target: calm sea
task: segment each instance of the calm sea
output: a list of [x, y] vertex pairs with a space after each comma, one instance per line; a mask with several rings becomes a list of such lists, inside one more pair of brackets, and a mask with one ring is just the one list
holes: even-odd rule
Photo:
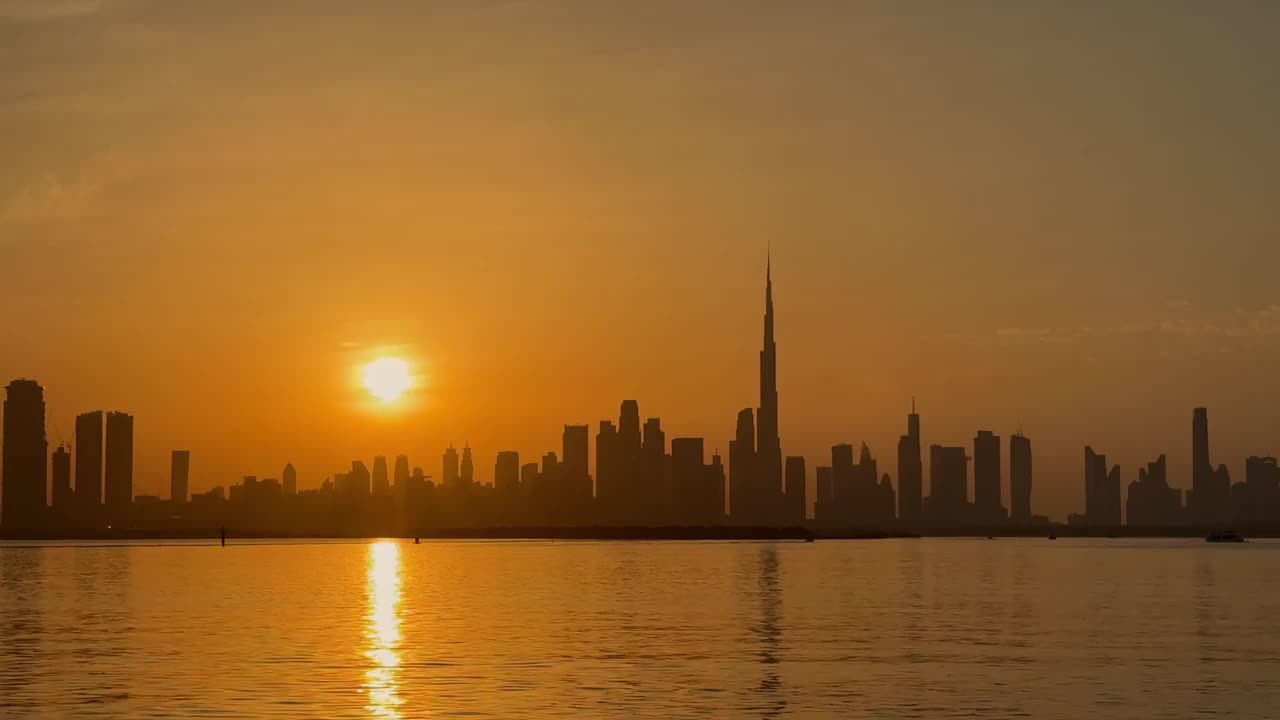
[[0, 718], [280, 717], [883, 718], [1011, 717], [1050, 718], [1274, 718], [1280, 715], [1280, 543], [1211, 546], [1195, 541], [944, 539], [800, 543], [479, 541], [198, 545], [0, 547]]

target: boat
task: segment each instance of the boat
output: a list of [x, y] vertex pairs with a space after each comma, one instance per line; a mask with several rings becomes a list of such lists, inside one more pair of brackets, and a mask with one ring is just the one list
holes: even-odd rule
[[1211, 543], [1242, 543], [1246, 540], [1239, 532], [1226, 530], [1216, 531], [1211, 532], [1206, 536], [1205, 541]]

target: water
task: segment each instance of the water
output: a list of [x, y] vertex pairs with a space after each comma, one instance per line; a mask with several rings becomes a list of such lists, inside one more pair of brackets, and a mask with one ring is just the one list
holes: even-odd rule
[[1213, 546], [1191, 541], [980, 540], [939, 539], [800, 543], [483, 542], [250, 544], [235, 546], [0, 547], [0, 718], [293, 717], [872, 718], [1020, 717], [1045, 718], [1271, 718], [1280, 706], [1280, 543]]

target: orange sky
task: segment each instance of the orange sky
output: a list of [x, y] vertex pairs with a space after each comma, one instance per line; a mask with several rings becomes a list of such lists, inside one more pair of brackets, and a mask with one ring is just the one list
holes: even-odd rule
[[[291, 459], [305, 488], [360, 458], [404, 452], [434, 475], [447, 442], [473, 444], [480, 479], [491, 478], [494, 453], [510, 447], [530, 460], [559, 445], [560, 426], [614, 417], [624, 397], [663, 419], [669, 438], [697, 434], [725, 450], [738, 408], [755, 404], [765, 246], [773, 246], [783, 450], [824, 464], [831, 443], [866, 440], [889, 473], [912, 394], [919, 398], [925, 443], [968, 444], [979, 427], [1006, 435], [1021, 427], [1035, 442], [1035, 510], [1061, 516], [1082, 506], [1082, 445], [1089, 443], [1122, 464], [1126, 484], [1140, 463], [1169, 452], [1171, 483], [1187, 487], [1191, 407], [1209, 405], [1214, 457], [1242, 480], [1244, 455], [1280, 453], [1280, 282], [1280, 169], [1277, 4], [1180, 2], [1076, 6], [1053, 2], [559, 2], [175, 3], [141, 0], [0, 0], [0, 379], [34, 376], [47, 387], [50, 443], [70, 438], [74, 413], [102, 407], [137, 415], [137, 492], [167, 493], [168, 450], [191, 448], [193, 491], [252, 475], [273, 476]], [[400, 412], [371, 412], [351, 369], [382, 352], [410, 359], [427, 383]]]

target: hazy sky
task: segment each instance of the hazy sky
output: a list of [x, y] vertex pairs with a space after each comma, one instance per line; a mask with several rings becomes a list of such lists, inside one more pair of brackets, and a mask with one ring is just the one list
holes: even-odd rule
[[[1167, 451], [1172, 484], [1188, 487], [1191, 407], [1209, 406], [1214, 458], [1242, 480], [1244, 455], [1280, 452], [1280, 2], [1186, 2], [637, 0], [633, 2], [0, 0], [0, 379], [33, 376], [47, 387], [50, 445], [71, 437], [74, 413], [103, 407], [136, 414], [137, 492], [167, 495], [168, 450], [191, 448], [196, 492], [250, 474], [273, 476], [292, 459], [306, 488], [359, 458], [402, 452], [436, 476], [445, 444], [471, 442], [480, 479], [490, 479], [495, 451], [516, 448], [527, 461], [558, 447], [561, 425], [614, 417], [624, 397], [662, 418], [669, 437], [700, 435], [726, 452], [738, 408], [756, 404], [765, 249], [773, 244], [783, 451], [824, 465], [831, 443], [865, 440], [896, 482], [896, 445], [913, 394], [919, 398], [925, 443], [970, 444], [977, 428], [1026, 432], [1035, 442], [1035, 510], [1058, 516], [1082, 508], [1082, 446], [1089, 443], [1121, 464], [1125, 484], [1144, 463]], [[375, 412], [352, 378], [356, 364], [386, 352], [411, 360], [426, 383], [409, 405]]]

